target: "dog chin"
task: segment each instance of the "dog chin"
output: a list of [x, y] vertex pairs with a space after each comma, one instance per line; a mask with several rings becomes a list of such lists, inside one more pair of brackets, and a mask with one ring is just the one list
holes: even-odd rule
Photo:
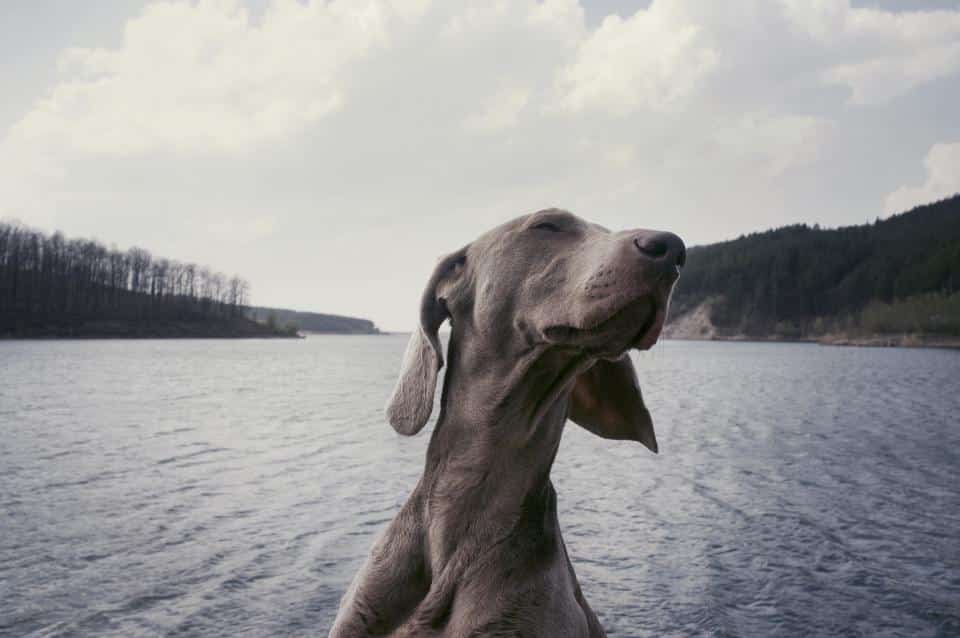
[[639, 350], [648, 350], [657, 342], [662, 331], [664, 325], [666, 314], [665, 308], [659, 305], [655, 307], [654, 314], [648, 325], [637, 334], [630, 346]]
[[600, 358], [617, 359], [630, 349], [647, 350], [655, 344], [663, 327], [665, 315], [665, 305], [653, 295], [646, 295], [630, 302], [592, 328], [586, 329], [563, 326], [548, 327], [544, 332], [546, 339], [551, 343], [582, 348], [591, 354]]
[[663, 306], [655, 296], [647, 296], [630, 303], [605, 323], [610, 324], [609, 341], [600, 348], [608, 358], [618, 358], [631, 349], [648, 350], [656, 343], [662, 330], [666, 314]]

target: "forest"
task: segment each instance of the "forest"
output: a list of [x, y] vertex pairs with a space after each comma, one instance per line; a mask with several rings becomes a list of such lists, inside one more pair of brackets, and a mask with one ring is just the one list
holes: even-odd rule
[[282, 308], [260, 307], [249, 307], [246, 311], [248, 317], [265, 324], [286, 327], [295, 326], [297, 330], [306, 333], [349, 334], [382, 334], [373, 322], [367, 319], [320, 313], [300, 311]]
[[960, 336], [960, 194], [874, 223], [833, 229], [796, 225], [743, 236], [730, 241], [692, 248], [673, 297], [670, 320], [676, 320], [707, 303], [709, 317], [718, 336], [813, 338], [828, 334], [927, 333]]
[[146, 250], [136, 247], [123, 251], [86, 239], [68, 239], [58, 232], [48, 235], [20, 224], [0, 222], [0, 336], [86, 336], [91, 335], [144, 336], [237, 336], [266, 330], [243, 316], [249, 293], [248, 283], [239, 277], [229, 277], [201, 266], [153, 256]]

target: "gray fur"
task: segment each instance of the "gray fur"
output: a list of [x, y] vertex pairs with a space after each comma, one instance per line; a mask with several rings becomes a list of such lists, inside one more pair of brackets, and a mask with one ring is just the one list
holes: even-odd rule
[[449, 318], [452, 327], [439, 419], [432, 433], [420, 482], [379, 540], [345, 596], [330, 636], [336, 638], [395, 637], [599, 637], [605, 635], [582, 593], [560, 533], [550, 472], [567, 417], [601, 437], [638, 441], [657, 452], [652, 421], [642, 399], [627, 350], [651, 348], [660, 332], [672, 288], [686, 251], [676, 235], [641, 230], [610, 232], [561, 210], [551, 209], [518, 218], [490, 231], [466, 247], [441, 260], [428, 283], [421, 302], [420, 323], [412, 335], [396, 387], [386, 406], [387, 419], [400, 434], [416, 434], [428, 420], [443, 356], [438, 337], [439, 326]]

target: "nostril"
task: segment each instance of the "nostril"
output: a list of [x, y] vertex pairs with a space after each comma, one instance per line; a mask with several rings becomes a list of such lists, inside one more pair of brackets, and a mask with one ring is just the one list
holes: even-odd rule
[[641, 231], [632, 240], [635, 247], [645, 258], [659, 262], [666, 265], [681, 268], [686, 264], [686, 250], [684, 242], [677, 236], [672, 233], [652, 231]]
[[662, 239], [655, 237], [648, 237], [644, 238], [635, 238], [634, 243], [638, 250], [643, 254], [654, 259], [659, 259], [664, 257], [669, 251], [669, 244]]

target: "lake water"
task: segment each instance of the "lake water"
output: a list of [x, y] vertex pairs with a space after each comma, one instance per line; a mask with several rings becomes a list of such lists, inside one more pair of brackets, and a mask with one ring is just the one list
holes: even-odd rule
[[[382, 407], [399, 365], [406, 337], [312, 337], [306, 340], [0, 342], [0, 634], [15, 636], [325, 636], [342, 594], [376, 536], [396, 512], [420, 474], [429, 434], [400, 439], [383, 421]], [[960, 636], [960, 352], [904, 349], [851, 349], [785, 344], [665, 342], [635, 359], [646, 400], [654, 416], [662, 454], [656, 457], [637, 444], [601, 440], [569, 424], [553, 473], [564, 537], [586, 596], [611, 636]]]

